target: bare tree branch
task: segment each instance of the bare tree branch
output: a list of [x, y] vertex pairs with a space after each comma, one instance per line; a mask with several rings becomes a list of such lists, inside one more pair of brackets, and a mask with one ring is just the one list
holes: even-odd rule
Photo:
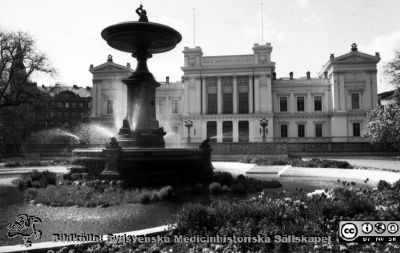
[[[55, 76], [57, 73], [55, 69], [51, 66], [46, 55], [35, 47], [35, 42], [29, 34], [24, 32], [10, 32], [0, 27], [0, 108], [4, 106], [12, 106], [13, 104], [17, 106], [23, 103], [27, 103], [29, 99], [23, 99], [17, 94], [21, 94], [20, 90], [24, 90], [29, 85], [31, 75], [36, 72], [41, 72]], [[28, 97], [33, 94], [25, 92], [23, 96]]]

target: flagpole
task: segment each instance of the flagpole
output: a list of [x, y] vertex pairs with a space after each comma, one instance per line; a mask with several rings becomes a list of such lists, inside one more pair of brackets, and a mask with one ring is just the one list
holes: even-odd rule
[[196, 40], [195, 35], [195, 8], [193, 8], [193, 47], [197, 46], [195, 45], [196, 43], [195, 38]]
[[261, 39], [262, 44], [264, 44], [264, 40], [263, 29], [263, 4], [261, 1], [261, 33], [262, 41]]

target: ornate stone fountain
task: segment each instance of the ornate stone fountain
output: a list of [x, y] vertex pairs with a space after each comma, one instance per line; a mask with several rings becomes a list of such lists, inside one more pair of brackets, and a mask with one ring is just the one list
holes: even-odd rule
[[147, 60], [154, 54], [165, 52], [173, 49], [182, 39], [180, 33], [168, 26], [148, 21], [146, 12], [141, 5], [136, 11], [140, 18], [139, 21], [124, 22], [109, 26], [102, 31], [101, 35], [110, 46], [118, 50], [131, 53], [133, 57], [137, 59], [137, 66], [135, 72], [128, 78], [122, 81], [127, 85], [127, 114], [119, 131], [117, 139], [113, 138], [111, 143], [104, 150], [75, 150], [74, 154], [82, 161], [85, 167], [89, 167], [94, 163], [98, 165], [95, 161], [104, 161], [96, 171], [101, 172], [100, 177], [104, 179], [123, 179], [128, 185], [141, 186], [151, 186], [200, 182], [209, 180], [212, 174], [211, 155], [211, 149], [207, 140], [197, 149], [165, 148], [164, 137], [165, 133], [156, 118], [155, 101], [155, 91], [160, 85], [149, 71], [147, 67]]
[[[101, 35], [107, 42], [112, 47], [118, 50], [131, 53], [133, 57], [137, 59], [137, 66], [135, 71], [128, 79], [122, 80], [127, 86], [127, 116], [119, 133], [119, 141], [121, 146], [148, 147], [165, 147], [165, 143], [163, 137], [165, 133], [162, 127], [160, 127], [156, 118], [155, 101], [155, 89], [160, 86], [149, 71], [147, 67], [147, 59], [152, 57], [153, 54], [165, 52], [173, 49], [180, 42], [182, 38], [179, 32], [168, 26], [152, 22], [148, 22], [146, 12], [141, 5], [136, 11], [140, 17], [139, 21], [125, 22], [109, 26], [102, 31]], [[134, 129], [131, 129], [132, 121], [135, 115], [135, 122]]]

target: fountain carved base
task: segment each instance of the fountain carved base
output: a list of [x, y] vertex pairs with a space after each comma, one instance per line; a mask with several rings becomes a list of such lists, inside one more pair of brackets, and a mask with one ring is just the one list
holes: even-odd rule
[[123, 134], [120, 130], [120, 134], [118, 140], [121, 147], [147, 148], [164, 148], [165, 146], [164, 135], [166, 134], [162, 127], [157, 129], [140, 129]]

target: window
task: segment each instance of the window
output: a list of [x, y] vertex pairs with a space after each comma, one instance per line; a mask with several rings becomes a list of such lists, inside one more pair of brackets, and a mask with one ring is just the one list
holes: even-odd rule
[[83, 108], [83, 104], [82, 101], [79, 105], [80, 108]]
[[233, 140], [232, 135], [233, 137], [232, 132], [233, 126], [232, 121], [223, 121], [222, 128], [223, 126], [223, 142], [232, 142]]
[[315, 124], [315, 136], [318, 137], [322, 137], [322, 124]]
[[232, 93], [223, 93], [223, 113], [226, 114], [232, 114], [233, 112], [233, 97]]
[[280, 111], [283, 112], [287, 112], [287, 97], [280, 97]]
[[314, 111], [322, 111], [322, 97], [320, 96], [315, 96], [314, 99]]
[[223, 104], [223, 113], [225, 114], [229, 114], [233, 113], [233, 78], [231, 77], [222, 77], [221, 81], [222, 83], [222, 90], [223, 96], [222, 100]]
[[207, 124], [207, 138], [211, 139], [210, 140], [210, 142], [216, 142], [217, 138], [217, 122], [215, 121], [208, 121]]
[[351, 96], [351, 101], [352, 109], [360, 109], [360, 97], [359, 93], [352, 93]]
[[157, 103], [157, 112], [158, 114], [162, 114], [163, 112], [163, 107], [164, 101], [160, 100], [158, 100]]
[[304, 97], [297, 97], [297, 111], [302, 112], [304, 111]]
[[217, 94], [208, 94], [208, 105], [207, 110], [208, 108], [208, 114], [216, 114], [217, 112], [217, 104], [218, 106], [217, 98]]
[[247, 121], [239, 121], [238, 124], [239, 138], [239, 142], [249, 142], [249, 122]]
[[69, 103], [67, 101], [65, 104], [65, 108], [69, 108]]
[[76, 103], [74, 101], [71, 105], [72, 108], [76, 108]]
[[305, 137], [305, 125], [303, 124], [299, 124], [298, 127], [298, 137]]
[[58, 102], [58, 108], [62, 108], [62, 103], [60, 102]]
[[[112, 114], [113, 112], [113, 100], [107, 100], [107, 114]], [[81, 109], [83, 106], [83, 104], [81, 103], [79, 104], [82, 105]]]
[[249, 77], [247, 76], [240, 76], [237, 78], [238, 88], [238, 97], [239, 101], [238, 112], [241, 113], [248, 113], [249, 111], [249, 103], [248, 98], [249, 100], [249, 93], [248, 95], [249, 89]]
[[358, 137], [360, 136], [360, 123], [353, 123], [353, 136]]
[[207, 99], [207, 113], [210, 114], [216, 114], [218, 110], [218, 102], [217, 95], [218, 91], [217, 82], [217, 78], [213, 77], [211, 77], [206, 79]]
[[248, 93], [239, 93], [239, 113], [248, 113], [249, 111]]
[[280, 128], [281, 132], [281, 137], [283, 138], [287, 138], [288, 136], [288, 126], [286, 124], [282, 124]]
[[172, 132], [176, 135], [178, 134], [178, 126], [173, 126], [172, 128]]
[[172, 114], [177, 114], [179, 111], [179, 105], [178, 100], [172, 100]]

